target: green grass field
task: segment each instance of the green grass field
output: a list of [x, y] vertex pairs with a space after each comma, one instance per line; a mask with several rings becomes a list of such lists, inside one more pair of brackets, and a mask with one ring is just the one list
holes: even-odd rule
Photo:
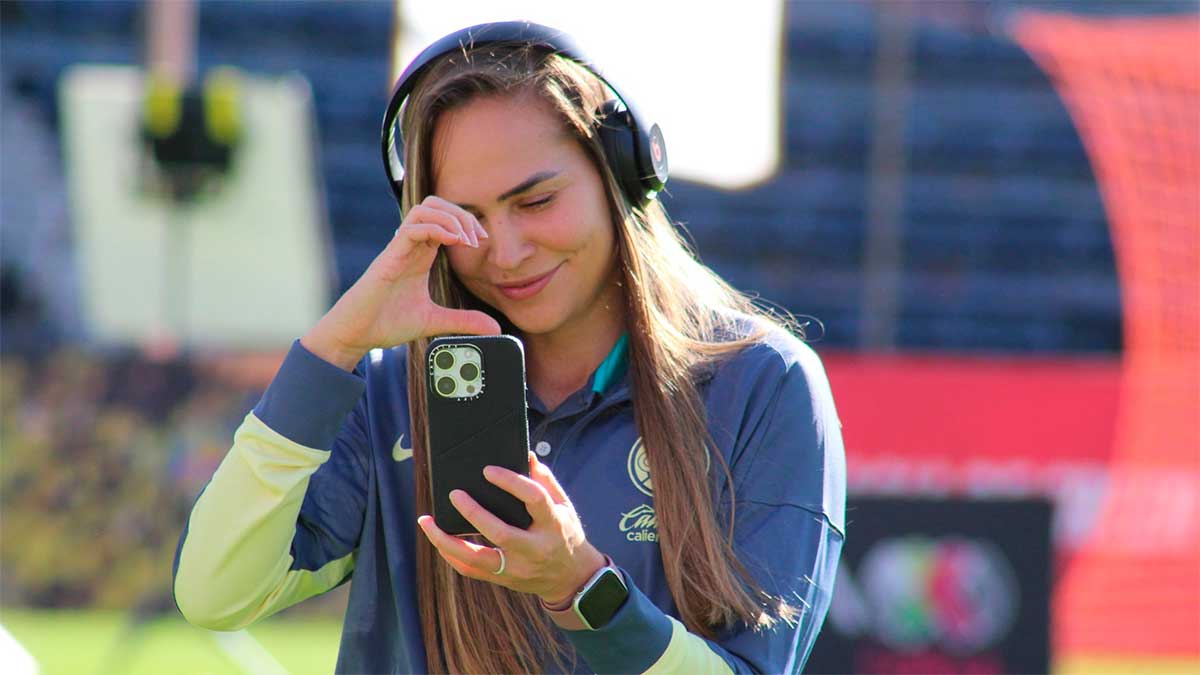
[[242, 633], [218, 633], [193, 627], [177, 616], [147, 622], [140, 630], [130, 630], [126, 614], [119, 612], [0, 609], [0, 623], [38, 662], [40, 675], [239, 675], [245, 673], [260, 675], [327, 675], [333, 672], [340, 633], [340, 619], [286, 617], [269, 620]]
[[[193, 627], [177, 616], [152, 621], [136, 632], [129, 630], [126, 613], [76, 610], [63, 611], [0, 609], [0, 624], [37, 659], [40, 675], [327, 675], [333, 672], [340, 632], [340, 619], [283, 616], [263, 622], [243, 633], [217, 633]], [[1200, 673], [1200, 659], [1147, 659], [1096, 656], [1059, 659], [1052, 671], [1057, 675], [1177, 675]]]

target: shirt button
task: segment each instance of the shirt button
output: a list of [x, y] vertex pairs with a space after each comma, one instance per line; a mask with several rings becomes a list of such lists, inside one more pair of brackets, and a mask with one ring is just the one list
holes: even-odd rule
[[552, 449], [550, 444], [545, 441], [539, 441], [535, 447], [535, 453], [540, 457], [545, 457], [550, 454]]

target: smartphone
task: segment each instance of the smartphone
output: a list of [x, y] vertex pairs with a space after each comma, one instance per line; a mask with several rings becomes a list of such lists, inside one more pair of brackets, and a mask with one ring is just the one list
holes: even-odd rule
[[510, 335], [439, 337], [430, 342], [426, 355], [429, 444], [429, 472], [434, 520], [440, 529], [454, 535], [477, 533], [476, 528], [463, 518], [448, 498], [452, 490], [461, 488], [490, 512], [511, 525], [525, 529], [533, 522], [523, 502], [485, 479], [482, 472], [485, 466], [495, 465], [529, 476], [529, 441], [523, 344], [515, 337]]

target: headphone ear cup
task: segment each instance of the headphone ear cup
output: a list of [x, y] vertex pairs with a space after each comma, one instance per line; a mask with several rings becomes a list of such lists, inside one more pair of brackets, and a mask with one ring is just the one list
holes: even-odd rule
[[631, 114], [623, 108], [616, 99], [608, 101], [601, 106], [598, 116], [600, 125], [597, 132], [606, 158], [628, 201], [637, 206], [643, 205], [647, 200], [646, 195], [647, 191], [640, 180], [636, 151], [635, 130]]

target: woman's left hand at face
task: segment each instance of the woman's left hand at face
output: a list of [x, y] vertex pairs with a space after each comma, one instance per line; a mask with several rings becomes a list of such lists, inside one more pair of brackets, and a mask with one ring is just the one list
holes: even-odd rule
[[530, 478], [494, 465], [484, 470], [485, 479], [521, 500], [532, 517], [532, 524], [525, 530], [511, 526], [489, 512], [464, 491], [456, 490], [449, 496], [455, 507], [494, 546], [484, 546], [442, 532], [429, 514], [418, 518], [418, 524], [445, 561], [464, 576], [501, 585], [516, 591], [534, 594], [551, 604], [558, 604], [574, 594], [605, 562], [604, 556], [587, 542], [580, 519], [566, 494], [548, 468], [529, 453]]

